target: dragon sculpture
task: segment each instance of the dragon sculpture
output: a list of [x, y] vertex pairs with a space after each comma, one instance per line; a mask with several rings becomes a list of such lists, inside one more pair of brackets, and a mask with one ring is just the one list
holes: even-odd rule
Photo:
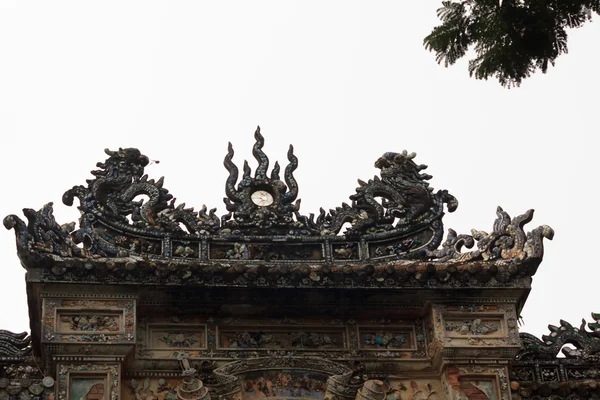
[[[579, 328], [573, 326], [566, 321], [560, 319], [560, 326], [549, 325], [550, 335], [543, 335], [541, 340], [531, 334], [525, 333], [521, 333], [522, 349], [516, 357], [517, 361], [542, 360], [552, 360], [556, 359], [560, 351], [568, 359], [579, 359], [583, 361], [600, 362], [600, 313], [591, 313], [594, 322], [588, 323], [583, 319]], [[566, 343], [574, 346], [574, 348], [565, 346]], [[591, 331], [586, 330], [586, 325]]]

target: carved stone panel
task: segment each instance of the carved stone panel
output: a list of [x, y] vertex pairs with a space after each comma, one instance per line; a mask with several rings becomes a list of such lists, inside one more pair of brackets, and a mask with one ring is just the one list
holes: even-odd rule
[[43, 302], [43, 324], [42, 341], [48, 343], [58, 342], [67, 343], [90, 343], [113, 344], [124, 343], [131, 344], [135, 342], [135, 300], [130, 298], [124, 299], [97, 299], [44, 297]]
[[[477, 356], [492, 355], [504, 358], [511, 358], [520, 345], [517, 322], [516, 312], [513, 304], [482, 304], [460, 305], [445, 305], [435, 304], [432, 311], [434, 341], [444, 347], [444, 352], [447, 356], [458, 357], [471, 357], [473, 352], [467, 349], [484, 348], [476, 354]], [[496, 348], [508, 348], [512, 349], [499, 352], [492, 350]]]
[[149, 341], [152, 349], [206, 349], [205, 336], [206, 325], [192, 326], [168, 326], [150, 326], [150, 339]]
[[294, 244], [278, 243], [249, 243], [245, 242], [233, 243], [227, 242], [223, 243], [217, 241], [209, 243], [209, 258], [217, 260], [223, 259], [232, 261], [239, 260], [273, 261], [282, 260], [305, 261], [324, 261], [324, 252], [322, 243], [298, 243]]
[[57, 315], [56, 333], [77, 333], [88, 332], [111, 333], [124, 332], [123, 321], [123, 313], [120, 311], [77, 311], [71, 312], [63, 310], [58, 310]]
[[241, 317], [183, 316], [179, 317], [149, 316], [140, 319], [136, 347], [136, 359], [141, 361], [150, 359], [175, 360], [184, 353], [189, 360], [207, 359], [230, 360], [243, 358], [268, 356], [276, 353], [280, 356], [324, 357], [333, 360], [364, 359], [376, 359], [383, 358], [387, 360], [427, 359], [427, 343], [422, 319], [402, 319], [370, 320], [362, 317], [357, 321], [351, 318], [347, 319], [315, 317], [311, 318], [268, 318], [247, 316]]
[[334, 260], [356, 260], [360, 259], [360, 247], [359, 243], [355, 242], [348, 243], [336, 243], [332, 244], [332, 256]]
[[392, 326], [380, 327], [358, 326], [359, 345], [361, 349], [370, 350], [380, 350], [384, 349], [391, 350], [417, 350], [414, 328], [411, 326]]
[[190, 241], [172, 241], [172, 252], [171, 256], [179, 258], [190, 258], [188, 259], [198, 258], [200, 253], [199, 243], [195, 243]]
[[381, 321], [361, 321], [356, 327], [356, 332], [357, 346], [359, 350], [359, 354], [365, 357], [390, 358], [415, 359], [426, 358], [427, 354], [426, 347], [426, 341], [423, 322], [420, 318], [413, 320], [387, 320], [385, 325], [381, 325]]
[[474, 337], [497, 338], [503, 338], [506, 334], [506, 329], [503, 314], [496, 317], [481, 315], [466, 315], [462, 317], [456, 315], [445, 318], [444, 325], [444, 336], [448, 338], [470, 338]]
[[198, 357], [201, 353], [204, 354], [208, 348], [209, 344], [213, 339], [208, 340], [207, 338], [212, 338], [211, 330], [206, 326], [205, 319], [189, 318], [182, 321], [178, 319], [157, 317], [153, 319], [147, 318], [142, 318], [138, 327], [138, 339], [136, 343], [136, 353], [138, 358], [151, 358], [174, 359], [181, 354], [186, 354], [189, 356]]
[[316, 327], [278, 327], [274, 326], [246, 327], [242, 326], [230, 327], [219, 328], [218, 341], [218, 347], [221, 349], [267, 349], [322, 350], [332, 350], [336, 349], [341, 350], [347, 348], [347, 333], [345, 328], [329, 328], [325, 329]]

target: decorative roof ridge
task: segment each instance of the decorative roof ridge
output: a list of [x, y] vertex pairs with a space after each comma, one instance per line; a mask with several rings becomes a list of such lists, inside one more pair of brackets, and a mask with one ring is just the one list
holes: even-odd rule
[[512, 381], [511, 385], [513, 389], [513, 393], [518, 393], [520, 399], [545, 400], [589, 400], [598, 399], [600, 394], [600, 379], [591, 378], [572, 381], [558, 381], [534, 382], [524, 382]]
[[[521, 333], [522, 348], [518, 354], [516, 359], [520, 362], [540, 360], [550, 360], [557, 359], [560, 351], [567, 359], [590, 362], [596, 362], [600, 361], [600, 313], [590, 313], [594, 322], [587, 323], [583, 318], [580, 327], [575, 327], [566, 321], [560, 320], [560, 326], [548, 325], [551, 334], [541, 336], [541, 340], [535, 336], [528, 333]], [[574, 346], [574, 348], [568, 347], [564, 347], [566, 343]], [[586, 325], [590, 330], [592, 331], [586, 331]]]
[[[279, 262], [201, 262], [188, 260], [150, 259], [137, 256], [89, 259], [64, 258], [51, 254], [37, 254], [31, 258], [24, 258], [23, 262], [28, 269], [37, 265], [48, 272], [43, 275], [45, 280], [64, 281], [78, 280], [91, 282], [106, 281], [113, 282], [121, 280], [125, 283], [139, 282], [161, 284], [179, 283], [204, 285], [211, 282], [218, 283], [228, 283], [239, 279], [249, 286], [270, 286], [281, 281], [282, 277], [290, 281], [307, 286], [353, 286], [359, 284], [376, 287], [420, 287], [434, 284], [454, 286], [484, 287], [505, 286], [513, 284], [521, 279], [530, 277], [535, 274], [538, 262], [508, 263], [504, 260], [455, 260], [451, 261], [407, 260], [399, 260], [376, 263], [343, 263], [339, 265]], [[345, 281], [350, 278], [351, 284]]]
[[24, 361], [26, 357], [32, 352], [31, 342], [31, 338], [26, 332], [20, 333], [15, 333], [5, 330], [0, 330], [0, 362], [8, 362], [12, 363]]
[[[521, 347], [511, 368], [511, 386], [519, 395], [525, 398], [548, 399], [562, 398], [575, 399], [587, 399], [596, 398], [600, 392], [600, 376], [598, 372], [598, 364], [600, 360], [600, 313], [591, 313], [594, 322], [587, 323], [583, 318], [580, 326], [576, 327], [561, 319], [559, 326], [548, 325], [550, 333], [539, 338], [527, 333], [520, 333]], [[559, 351], [564, 356], [559, 358]]]
[[[75, 186], [64, 194], [62, 202], [71, 206], [75, 197], [80, 201], [81, 218], [77, 230], [75, 223], [59, 225], [54, 218], [52, 202], [38, 210], [24, 209], [27, 224], [14, 214], [3, 219], [6, 229], [15, 229], [18, 252], [22, 260], [47, 254], [65, 258], [93, 260], [103, 258], [141, 257], [152, 261], [161, 260], [202, 265], [214, 263], [255, 263], [297, 265], [367, 265], [402, 259], [412, 259], [432, 262], [497, 261], [497, 265], [519, 264], [528, 260], [537, 266], [543, 257], [543, 238], [553, 239], [553, 229], [544, 225], [525, 233], [524, 226], [533, 218], [533, 209], [513, 219], [499, 207], [492, 233], [473, 230], [471, 235], [458, 234], [450, 228], [445, 244], [438, 248], [443, 236], [444, 203], [451, 213], [459, 204], [445, 189], [433, 193], [427, 181], [432, 177], [422, 172], [427, 166], [414, 164], [415, 153], [386, 153], [374, 163], [381, 173], [367, 182], [359, 180], [359, 186], [350, 198], [352, 202], [326, 212], [322, 209], [318, 218], [299, 214], [298, 185], [293, 174], [299, 163], [290, 145], [283, 181], [277, 162], [268, 176], [269, 159], [263, 152], [264, 139], [257, 128], [253, 150], [258, 166], [254, 174], [245, 161], [242, 178], [238, 181], [238, 168], [233, 162], [233, 149], [230, 143], [224, 164], [229, 173], [225, 186], [227, 214], [220, 217], [204, 206], [197, 212], [183, 204], [175, 205], [175, 199], [164, 186], [164, 178], [152, 180], [143, 172], [150, 160], [137, 149], [104, 150], [109, 159], [98, 164], [86, 186]], [[148, 195], [148, 200], [135, 201], [138, 195]], [[344, 223], [350, 223], [350, 228], [340, 235]], [[462, 253], [463, 248], [471, 248], [477, 243], [476, 250]]]

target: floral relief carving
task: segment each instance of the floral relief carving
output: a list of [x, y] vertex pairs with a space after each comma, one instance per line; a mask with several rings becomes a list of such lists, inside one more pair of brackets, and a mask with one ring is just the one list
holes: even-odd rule
[[[407, 327], [387, 326], [384, 328], [361, 326], [359, 329], [359, 344], [361, 349], [368, 350], [414, 350], [417, 346], [414, 328], [411, 326]], [[422, 335], [422, 326], [421, 328], [418, 320], [416, 326], [419, 331], [420, 338]], [[424, 343], [417, 343], [421, 345]]]
[[435, 340], [454, 346], [469, 345], [502, 346], [520, 346], [517, 318], [514, 304], [469, 304], [447, 305], [437, 304], [433, 306], [433, 320]]
[[199, 342], [199, 338], [197, 337], [195, 332], [183, 332], [173, 331], [171, 332], [166, 332], [163, 336], [159, 338], [159, 341], [165, 344], [170, 347], [192, 347]]
[[295, 349], [299, 350], [306, 349], [340, 349], [345, 347], [345, 340], [343, 330], [329, 331], [319, 331], [291, 329], [267, 329], [261, 330], [225, 330], [221, 331], [220, 344], [222, 348], [233, 349]]
[[108, 299], [104, 300], [90, 299], [55, 299], [45, 298], [44, 302], [43, 321], [43, 340], [47, 342], [103, 342], [118, 343], [123, 342], [130, 343], [135, 341], [135, 299]]
[[60, 315], [61, 322], [66, 323], [71, 331], [96, 331], [100, 332], [102, 331], [115, 332], [120, 330], [119, 318], [115, 316], [96, 314], [78, 314], [74, 315]]
[[461, 335], [487, 335], [491, 333], [497, 332], [500, 328], [500, 324], [492, 322], [485, 321], [480, 318], [476, 318], [471, 320], [453, 321], [445, 321], [445, 331], [453, 331], [458, 333]]
[[289, 334], [290, 342], [293, 347], [300, 348], [306, 347], [313, 348], [323, 348], [336, 347], [338, 343], [338, 338], [332, 336], [326, 333], [312, 332], [295, 332]]
[[332, 246], [333, 254], [334, 259], [358, 259], [359, 257], [358, 243], [348, 243], [344, 244], [335, 244]]
[[373, 346], [379, 348], [402, 348], [405, 344], [409, 342], [408, 334], [404, 333], [379, 332], [372, 334], [365, 334], [363, 338], [365, 345], [369, 346]]
[[189, 353], [189, 359], [239, 359], [251, 357], [261, 357], [276, 353], [294, 357], [300, 354], [304, 357], [326, 357], [331, 360], [358, 359], [377, 357], [383, 357], [387, 360], [402, 359], [423, 359], [427, 357], [427, 342], [422, 319], [406, 320], [391, 319], [383, 325], [381, 320], [360, 319], [323, 317], [303, 318], [287, 318], [209, 317], [178, 320], [159, 317], [152, 319], [143, 318], [138, 331], [138, 339], [136, 343], [136, 359], [173, 359], [175, 351]]

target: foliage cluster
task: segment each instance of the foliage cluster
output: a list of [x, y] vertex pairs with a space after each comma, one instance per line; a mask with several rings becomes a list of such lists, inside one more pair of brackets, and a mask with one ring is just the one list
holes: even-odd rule
[[567, 28], [579, 27], [592, 18], [593, 13], [600, 14], [600, 0], [463, 0], [461, 1], [443, 1], [437, 13], [442, 23], [434, 28], [424, 40], [425, 49], [435, 52], [437, 62], [446, 66], [451, 65], [464, 56], [470, 48], [474, 47], [475, 57], [469, 61], [469, 74], [479, 79], [497, 78], [504, 87], [519, 86], [522, 81], [538, 69], [545, 73], [550, 65], [554, 65], [556, 58], [567, 51]]

